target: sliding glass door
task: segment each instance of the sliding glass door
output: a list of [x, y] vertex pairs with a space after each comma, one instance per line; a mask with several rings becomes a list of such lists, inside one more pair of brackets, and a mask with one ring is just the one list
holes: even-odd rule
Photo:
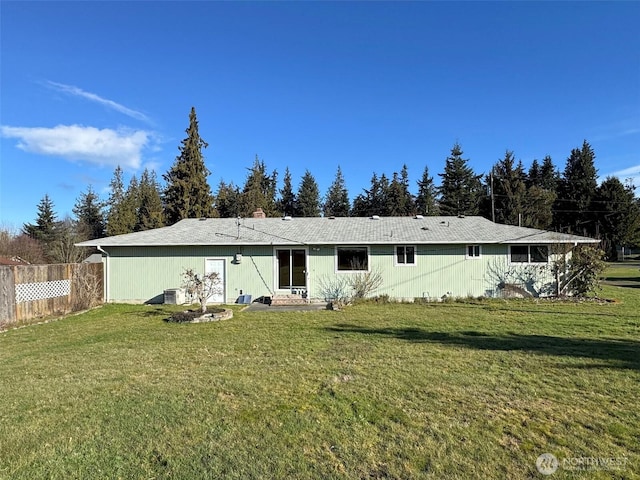
[[294, 288], [306, 288], [306, 251], [303, 249], [276, 249], [277, 267], [277, 288], [282, 290]]

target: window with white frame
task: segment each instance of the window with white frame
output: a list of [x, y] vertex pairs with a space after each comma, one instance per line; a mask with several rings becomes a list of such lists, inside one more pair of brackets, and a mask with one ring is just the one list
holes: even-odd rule
[[353, 247], [336, 247], [337, 267], [337, 271], [369, 271], [369, 256], [368, 247]]
[[548, 263], [549, 251], [548, 246], [544, 245], [512, 245], [510, 248], [510, 263]]
[[401, 245], [403, 246], [396, 246], [395, 251], [395, 265], [416, 265], [416, 250], [415, 246]]
[[467, 259], [471, 259], [480, 258], [481, 256], [481, 246], [479, 245], [467, 245], [466, 250], [466, 257]]

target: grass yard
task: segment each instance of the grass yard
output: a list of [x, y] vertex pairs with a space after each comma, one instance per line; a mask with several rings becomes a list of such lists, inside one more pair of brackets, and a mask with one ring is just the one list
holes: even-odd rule
[[[171, 311], [169, 307], [112, 305], [54, 322], [0, 333], [0, 479], [25, 479], [388, 478], [640, 478], [640, 288], [606, 286], [602, 295], [619, 301], [607, 304], [518, 301], [481, 301], [468, 303], [360, 305], [342, 311], [252, 313], [236, 308], [233, 320], [201, 324], [170, 324], [163, 321]], [[560, 466], [553, 476], [543, 477], [536, 468], [536, 458], [547, 451], [559, 458]], [[585, 459], [615, 459], [617, 470], [569, 470]]]

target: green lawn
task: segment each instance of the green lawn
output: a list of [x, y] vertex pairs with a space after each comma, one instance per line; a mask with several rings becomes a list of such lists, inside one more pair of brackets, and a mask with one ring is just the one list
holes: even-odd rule
[[[518, 301], [491, 301], [421, 305], [359, 305], [339, 312], [253, 313], [236, 309], [233, 320], [206, 324], [165, 323], [170, 307], [110, 305], [84, 314], [0, 334], [0, 479], [8, 479], [379, 478], [640, 478], [640, 288], [606, 287], [601, 295], [618, 300], [607, 304]], [[619, 470], [569, 471], [562, 462], [583, 458], [616, 458], [622, 465]], [[562, 461], [554, 476], [544, 477], [536, 471], [536, 458], [547, 451]]]

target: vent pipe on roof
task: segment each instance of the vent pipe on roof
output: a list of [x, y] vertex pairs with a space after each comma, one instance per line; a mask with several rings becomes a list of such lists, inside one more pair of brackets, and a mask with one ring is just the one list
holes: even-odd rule
[[372, 220], [380, 220], [380, 216], [378, 215], [373, 215], [369, 218]]
[[423, 215], [419, 214], [416, 214], [414, 217], [414, 219], [422, 219], [424, 218]]
[[283, 217], [282, 220], [285, 221], [291, 221], [292, 219], [292, 217], [287, 215]]

